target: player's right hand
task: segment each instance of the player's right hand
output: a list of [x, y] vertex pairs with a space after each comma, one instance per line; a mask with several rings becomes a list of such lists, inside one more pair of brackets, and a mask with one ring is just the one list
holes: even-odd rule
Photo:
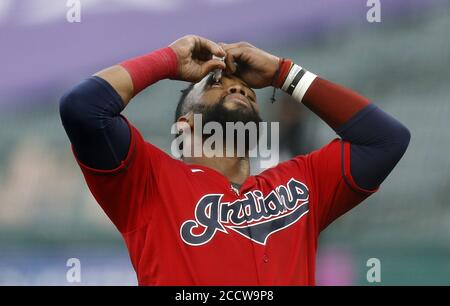
[[225, 69], [226, 67], [225, 63], [218, 59], [213, 59], [213, 55], [220, 57], [225, 57], [225, 52], [221, 46], [209, 40], [199, 36], [193, 35], [187, 35], [170, 44], [169, 47], [176, 53], [178, 61], [178, 70], [177, 79], [190, 82], [198, 82], [210, 72], [216, 69]]

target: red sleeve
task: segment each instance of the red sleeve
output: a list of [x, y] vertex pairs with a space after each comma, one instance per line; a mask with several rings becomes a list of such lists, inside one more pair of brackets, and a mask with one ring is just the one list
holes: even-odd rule
[[324, 229], [337, 218], [347, 212], [365, 199], [378, 190], [367, 190], [359, 187], [355, 182], [350, 171], [350, 143], [339, 139], [335, 139], [327, 145], [307, 155], [304, 159], [306, 171], [307, 171], [317, 198], [315, 210], [319, 232]]
[[94, 197], [99, 204], [121, 233], [126, 233], [147, 224], [151, 216], [151, 208], [149, 204], [149, 199], [154, 192], [156, 185], [161, 159], [167, 156], [164, 152], [149, 143], [145, 142], [138, 130], [127, 121], [131, 131], [131, 142], [126, 158], [117, 168], [110, 170], [102, 170], [94, 169], [81, 163], [77, 160], [89, 188]]

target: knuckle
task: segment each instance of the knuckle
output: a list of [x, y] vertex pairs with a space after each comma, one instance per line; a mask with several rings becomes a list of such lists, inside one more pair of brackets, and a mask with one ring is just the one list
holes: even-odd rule
[[248, 47], [251, 45], [249, 43], [245, 41], [242, 41], [238, 43], [238, 46], [241, 47]]
[[191, 42], [195, 42], [197, 38], [196, 35], [189, 34], [189, 35], [184, 36], [184, 39], [186, 39], [186, 41]]

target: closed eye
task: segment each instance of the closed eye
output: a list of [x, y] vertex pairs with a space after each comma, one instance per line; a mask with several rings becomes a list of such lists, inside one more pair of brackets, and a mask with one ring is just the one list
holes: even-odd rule
[[222, 86], [222, 83], [220, 78], [217, 82], [214, 78], [214, 74], [212, 72], [207, 80], [206, 85], [210, 87], [215, 87]]
[[[217, 82], [214, 78], [214, 74], [212, 73], [211, 73], [207, 80], [206, 85], [207, 86], [211, 88], [222, 88], [223, 86], [222, 82], [223, 78], [220, 78]], [[248, 88], [249, 94], [246, 95], [247, 98], [252, 102], [256, 103], [256, 95], [252, 89], [243, 84], [244, 86]]]
[[219, 81], [214, 80], [214, 79], [213, 77], [211, 84], [212, 87], [222, 87], [222, 83], [221, 80], [217, 80]]

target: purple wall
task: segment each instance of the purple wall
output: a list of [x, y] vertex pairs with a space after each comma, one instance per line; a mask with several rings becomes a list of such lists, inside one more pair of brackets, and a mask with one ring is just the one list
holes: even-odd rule
[[[183, 1], [175, 7], [161, 10], [146, 8], [120, 8], [114, 1], [105, 9], [82, 4], [82, 23], [68, 23], [65, 19], [66, 8], [65, 1], [58, 1], [65, 7], [58, 7], [61, 11], [60, 17], [40, 22], [26, 22], [26, 11], [37, 10], [27, 1], [11, 1], [12, 6], [0, 22], [0, 59], [3, 72], [0, 76], [0, 105], [40, 103], [48, 96], [58, 95], [66, 87], [85, 75], [90, 74], [105, 66], [129, 57], [166, 45], [182, 35], [194, 33], [216, 40], [225, 41], [242, 40], [273, 45], [290, 40], [308, 39], [321, 32], [329, 32], [345, 26], [367, 27], [374, 26], [366, 21], [366, 1], [358, 0], [316, 0], [306, 1], [292, 0], [274, 1], [266, 0], [218, 1], [210, 2], [198, 0]], [[424, 1], [420, 0], [399, 1], [391, 0], [382, 0], [382, 17], [402, 15], [420, 12], [425, 8], [445, 4], [445, 0]]]

